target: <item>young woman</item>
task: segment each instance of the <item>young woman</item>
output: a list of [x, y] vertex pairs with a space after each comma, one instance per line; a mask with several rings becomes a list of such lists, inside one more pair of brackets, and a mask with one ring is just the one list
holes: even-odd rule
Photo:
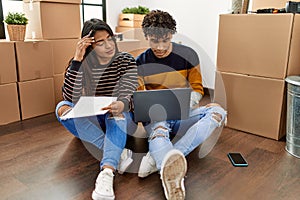
[[[64, 83], [62, 89], [64, 100], [57, 105], [56, 110], [56, 114], [58, 119], [66, 129], [70, 131], [73, 135], [84, 141], [92, 143], [98, 148], [103, 150], [103, 156], [99, 166], [101, 170], [96, 181], [96, 185], [92, 195], [92, 199], [114, 199], [113, 182], [114, 172], [118, 167], [121, 154], [126, 144], [126, 137], [129, 124], [136, 125], [132, 122], [131, 101], [133, 92], [137, 87], [137, 69], [135, 60], [130, 54], [118, 51], [115, 39], [112, 30], [105, 22], [98, 19], [92, 19], [85, 22], [82, 31], [81, 38], [77, 44], [74, 57], [70, 62], [65, 74]], [[117, 97], [117, 100], [113, 102], [102, 110], [109, 110], [106, 114], [89, 117], [83, 117], [64, 120], [60, 118], [63, 114], [74, 107], [81, 96], [104, 96]]]

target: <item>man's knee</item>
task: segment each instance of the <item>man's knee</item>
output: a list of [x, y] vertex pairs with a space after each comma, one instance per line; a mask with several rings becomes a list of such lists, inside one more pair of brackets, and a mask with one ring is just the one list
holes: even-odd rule
[[225, 120], [226, 120], [226, 112], [219, 104], [215, 103], [210, 103], [206, 105], [207, 108], [211, 108], [210, 110], [212, 118], [218, 123], [220, 124], [221, 123]]
[[221, 114], [217, 112], [213, 112], [212, 114], [212, 118], [218, 122], [219, 123], [221, 123], [222, 119], [222, 114]]
[[210, 103], [206, 105], [207, 108], [216, 106], [220, 107], [222, 106], [216, 103]]

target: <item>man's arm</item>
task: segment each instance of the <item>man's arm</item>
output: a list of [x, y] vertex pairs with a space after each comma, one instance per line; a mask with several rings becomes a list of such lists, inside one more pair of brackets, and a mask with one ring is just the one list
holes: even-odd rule
[[202, 78], [200, 70], [200, 66], [198, 63], [198, 65], [188, 70], [188, 80], [193, 90], [191, 94], [191, 97], [190, 106], [193, 107], [198, 104], [199, 104], [200, 100], [201, 100], [203, 95], [204, 95], [204, 91], [202, 83]]
[[138, 76], [138, 89], [136, 90], [146, 90], [144, 80], [142, 76]]
[[194, 91], [199, 93], [203, 96], [204, 95], [204, 91], [202, 83], [202, 78], [200, 70], [200, 65], [198, 65], [188, 70], [188, 80], [193, 90]]

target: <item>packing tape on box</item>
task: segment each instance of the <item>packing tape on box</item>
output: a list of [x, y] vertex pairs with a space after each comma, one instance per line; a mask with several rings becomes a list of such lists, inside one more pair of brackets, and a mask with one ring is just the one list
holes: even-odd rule
[[33, 48], [38, 48], [42, 41], [35, 40], [33, 41], [32, 42]]
[[33, 31], [31, 33], [31, 38], [34, 39], [36, 38], [36, 33], [37, 32]]
[[32, 11], [33, 9], [33, 0], [30, 0], [29, 5], [29, 10]]

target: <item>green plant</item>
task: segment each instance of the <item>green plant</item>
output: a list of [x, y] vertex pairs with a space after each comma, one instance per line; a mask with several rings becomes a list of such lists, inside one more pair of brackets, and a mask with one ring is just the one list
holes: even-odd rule
[[132, 8], [127, 7], [122, 10], [122, 13], [125, 14], [146, 14], [150, 12], [149, 8], [141, 6], [137, 6], [139, 7], [130, 7]]
[[3, 21], [4, 22], [7, 24], [18, 25], [24, 25], [28, 24], [28, 17], [27, 19], [24, 13], [14, 12], [9, 12], [8, 14]]

